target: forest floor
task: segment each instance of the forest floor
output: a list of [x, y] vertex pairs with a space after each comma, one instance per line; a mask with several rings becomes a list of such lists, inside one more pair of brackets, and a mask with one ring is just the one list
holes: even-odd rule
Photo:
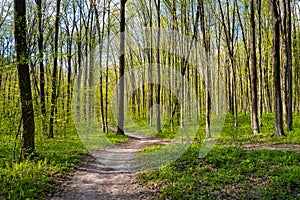
[[[131, 138], [128, 142], [119, 144], [114, 146], [98, 150], [93, 152], [93, 156], [88, 155], [84, 159], [77, 167], [74, 171], [69, 174], [67, 180], [60, 180], [60, 184], [55, 190], [51, 191], [49, 195], [46, 199], [50, 200], [74, 200], [78, 199], [92, 200], [96, 199], [100, 200], [115, 199], [147, 199], [156, 195], [160, 192], [142, 185], [136, 176], [137, 168], [135, 162], [135, 154], [145, 147], [151, 145], [167, 144], [168, 141], [149, 136], [143, 136], [132, 132], [126, 131], [126, 134]], [[256, 149], [272, 150], [291, 151], [300, 152], [300, 145], [277, 144], [277, 145], [268, 144], [261, 143], [263, 144], [245, 144], [240, 147], [246, 150], [258, 150]], [[110, 127], [111, 131], [116, 131], [116, 127]]]
[[[152, 190], [146, 187], [141, 185], [136, 177], [135, 154], [143, 148], [150, 145], [166, 143], [167, 141], [153, 137], [139, 135], [132, 132], [125, 132], [131, 138], [128, 142], [119, 144], [114, 146], [98, 150], [93, 152], [93, 156], [88, 155], [84, 159], [77, 167], [74, 171], [69, 174], [67, 180], [62, 180], [58, 187], [53, 192], [52, 190], [46, 199], [57, 200], [74, 200], [79, 199], [91, 200], [98, 199], [96, 200], [121, 199], [146, 199], [150, 196], [154, 195]], [[109, 127], [114, 131], [115, 131], [115, 127]]]
[[288, 144], [272, 144], [262, 143], [260, 144], [246, 144], [242, 146], [245, 150], [261, 150], [259, 149], [266, 150], [272, 150], [289, 151], [300, 152], [300, 145]]

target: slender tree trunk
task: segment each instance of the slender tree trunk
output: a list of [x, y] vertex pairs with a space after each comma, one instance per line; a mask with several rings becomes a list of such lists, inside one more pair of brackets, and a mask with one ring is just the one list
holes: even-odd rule
[[209, 39], [207, 34], [207, 30], [205, 22], [204, 8], [204, 4], [203, 0], [201, 0], [199, 1], [200, 13], [200, 24], [202, 35], [203, 42], [205, 51], [205, 98], [206, 118], [206, 138], [210, 138], [211, 137], [210, 126], [211, 98], [211, 76], [210, 61], [209, 56], [210, 48]]
[[33, 108], [31, 86], [29, 69], [28, 60], [28, 52], [26, 38], [26, 0], [14, 0], [14, 24], [15, 28], [14, 32], [15, 42], [15, 46], [18, 74], [19, 85], [21, 106], [21, 114], [23, 130], [21, 140], [21, 158], [25, 158], [34, 152], [35, 147], [34, 140], [35, 129], [34, 118], [34, 113]]
[[126, 0], [121, 0], [120, 7], [120, 48], [119, 67], [119, 77], [120, 81], [119, 82], [119, 91], [118, 106], [119, 110], [118, 115], [118, 127], [117, 134], [121, 134], [124, 135], [124, 81], [125, 59], [125, 24], [126, 26], [125, 17], [125, 10]]
[[245, 76], [245, 90], [244, 95], [245, 101], [244, 114], [245, 116], [248, 112], [249, 99], [248, 82], [250, 78], [249, 79], [249, 74], [250, 68], [249, 70], [250, 60], [248, 50], [247, 41], [245, 31], [241, 18], [239, 10], [239, 7], [235, 0], [235, 2], [237, 7], [237, 11], [240, 27], [241, 25], [242, 35], [242, 36], [244, 47], [246, 54], [246, 59]]
[[54, 137], [53, 130], [54, 118], [56, 106], [57, 98], [57, 79], [58, 53], [58, 36], [59, 30], [60, 12], [60, 6], [61, 0], [57, 0], [56, 10], [55, 29], [54, 48], [54, 62], [52, 78], [52, 89], [50, 114], [49, 131], [49, 133], [48, 138], [52, 138]]
[[287, 121], [287, 129], [288, 131], [292, 131], [293, 119], [293, 110], [292, 106], [293, 102], [293, 84], [292, 67], [293, 63], [292, 58], [292, 33], [291, 31], [292, 27], [291, 20], [292, 22], [291, 15], [291, 0], [286, 0], [287, 2], [287, 57], [288, 61], [287, 74], [287, 114], [288, 112]]
[[[77, 37], [76, 41], [77, 47], [77, 67], [75, 69], [75, 75], [77, 76], [77, 80], [76, 85], [77, 90], [80, 90], [80, 87], [82, 79], [82, 29], [80, 25], [79, 30], [77, 27]], [[77, 94], [76, 102], [77, 106], [76, 107], [76, 114], [77, 114], [79, 119], [81, 119], [80, 112], [80, 108], [78, 104], [79, 104], [80, 100], [80, 96], [78, 95]], [[81, 25], [81, 14], [79, 21]]]
[[[106, 87], [105, 102], [105, 118], [106, 134], [108, 134], [108, 89], [109, 67], [109, 61], [110, 60], [106, 59]], [[111, 27], [110, 10], [110, 5], [111, 1], [109, 1], [108, 8], [108, 16], [107, 33], [107, 38], [108, 42], [107, 51], [107, 58], [109, 58], [110, 48], [110, 31]]]
[[277, 5], [278, 5], [278, 0], [271, 0], [272, 25], [273, 35], [273, 61], [274, 93], [274, 101], [275, 99], [274, 106], [275, 117], [274, 120], [275, 128], [274, 135], [277, 136], [283, 136], [284, 134], [283, 126], [282, 111], [281, 89], [280, 82], [280, 17], [279, 17]]
[[[151, 127], [153, 122], [152, 116], [153, 118], [153, 108], [152, 110], [153, 102], [153, 85], [152, 80], [153, 82], [153, 77], [152, 60], [153, 52], [152, 45], [153, 41], [152, 40], [152, 15], [150, 15], [150, 26], [149, 49], [147, 52], [148, 62], [148, 78], [149, 82], [148, 97], [148, 123]], [[152, 13], [151, 6], [150, 4], [150, 12], [151, 13]], [[150, 1], [151, 4], [151, 0]], [[148, 43], [148, 40], [147, 41]]]
[[161, 132], [161, 117], [160, 106], [161, 84], [160, 86], [161, 78], [160, 61], [160, 24], [161, 23], [160, 18], [160, 0], [158, 0], [156, 4], [157, 14], [157, 21], [158, 25], [156, 47], [156, 54], [157, 72], [157, 79], [158, 79], [156, 99], [156, 111], [157, 117], [156, 115], [157, 125], [157, 132]]
[[251, 120], [253, 133], [255, 134], [259, 132], [259, 128], [257, 108], [257, 75], [256, 56], [255, 29], [254, 4], [253, 0], [250, 0], [250, 8], [251, 12], [250, 23], [250, 47], [251, 67]]
[[[71, 108], [70, 107], [72, 96], [73, 87], [72, 80], [72, 50], [73, 36], [75, 28], [75, 26], [71, 27], [70, 24], [68, 23], [66, 23], [66, 27], [67, 37], [66, 41], [67, 45], [67, 97], [66, 108], [67, 120], [66, 122], [68, 123], [70, 119], [70, 112]], [[76, 24], [76, 16], [74, 12], [73, 20], [73, 24]], [[67, 13], [65, 13], [65, 14], [68, 18]], [[73, 6], [75, 6], [74, 4]], [[74, 7], [73, 9], [75, 9]], [[70, 29], [71, 28], [71, 31]]]
[[43, 60], [44, 62], [44, 57], [43, 34], [42, 19], [43, 21], [42, 8], [42, 0], [37, 0], [36, 3], [37, 3], [38, 15], [38, 40], [39, 58], [40, 76], [40, 94], [41, 110], [43, 117], [46, 117], [46, 111], [45, 94], [45, 78], [44, 65]]
[[[103, 43], [105, 23], [105, 19], [106, 11], [103, 12], [102, 23], [102, 30], [101, 30], [100, 26], [98, 10], [97, 9], [96, 4], [94, 4], [94, 8], [96, 16], [96, 24], [98, 32], [99, 53], [99, 61], [100, 65], [102, 62], [103, 44]], [[102, 66], [100, 66], [100, 106], [101, 114], [102, 132], [105, 133], [106, 131], [105, 121], [104, 104], [103, 85], [103, 73]], [[104, 0], [104, 5], [106, 4]]]
[[[234, 119], [234, 127], [237, 128], [238, 124], [238, 118], [237, 114], [238, 110], [237, 109], [236, 88], [236, 72], [234, 58], [234, 41], [235, 15], [235, 9], [237, 5], [237, 4], [236, 0], [235, 0], [233, 13], [232, 20], [232, 26], [230, 26], [229, 5], [230, 1], [227, 1], [227, 19], [225, 19], [225, 15], [223, 11], [221, 0], [218, 0], [219, 7], [221, 14], [221, 21], [224, 31], [226, 41], [226, 45], [228, 50], [230, 62], [231, 69], [231, 73], [228, 73], [229, 78], [228, 79], [228, 91], [229, 97], [230, 111], [232, 112]], [[227, 20], [227, 24], [226, 26], [226, 22]]]
[[283, 109], [284, 123], [286, 127], [287, 125], [287, 119], [288, 115], [287, 108], [287, 75], [288, 61], [287, 42], [286, 22], [286, 0], [280, 0], [281, 2], [281, 21], [280, 19], [281, 25], [281, 35], [282, 39], [281, 41], [282, 59], [282, 72], [281, 76], [282, 86], [281, 91], [282, 89], [282, 105]]
[[259, 126], [262, 126], [262, 122], [263, 104], [263, 78], [262, 61], [262, 29], [261, 10], [261, 6], [262, 0], [258, 0], [258, 27], [259, 37], [258, 41], [259, 55], [259, 62], [258, 66], [259, 70], [259, 89], [258, 94], [259, 98], [258, 103], [258, 114]]

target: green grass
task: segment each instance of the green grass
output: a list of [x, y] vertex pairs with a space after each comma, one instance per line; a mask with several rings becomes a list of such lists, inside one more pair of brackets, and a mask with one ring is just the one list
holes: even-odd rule
[[[196, 138], [188, 150], [176, 161], [156, 170], [138, 174], [141, 183], [159, 192], [152, 198], [157, 199], [300, 199], [300, 153], [290, 151], [268, 150], [255, 150], [247, 151], [236, 146], [248, 144], [265, 144], [269, 145], [278, 144], [300, 144], [300, 116], [294, 116], [293, 131], [286, 132], [287, 137], [273, 137], [274, 125], [273, 118], [273, 114], [265, 114], [262, 118], [263, 125], [260, 134], [253, 135], [250, 124], [250, 116], [240, 115], [239, 120], [238, 128], [234, 129], [232, 116], [228, 115], [226, 118], [223, 129], [217, 144], [209, 153], [205, 158], [199, 158], [199, 151], [205, 136], [205, 120], [201, 121]], [[144, 149], [145, 152], [158, 151], [162, 146], [152, 146]]]
[[155, 136], [159, 138], [164, 138], [173, 139], [178, 131], [178, 125], [175, 125], [172, 131], [170, 125], [171, 124], [166, 124], [162, 127], [162, 131], [161, 132], [157, 132], [156, 127], [156, 125], [149, 126], [146, 120], [139, 120], [135, 119], [134, 124], [132, 123], [126, 124], [125, 122], [125, 129], [128, 130], [141, 134], [146, 135], [150, 135]]
[[[250, 115], [242, 115], [242, 114], [238, 116], [238, 125], [235, 129], [234, 125], [233, 115], [229, 114], [225, 117], [220, 119], [224, 120], [224, 124], [212, 121], [210, 126], [217, 128], [219, 124], [223, 125], [221, 133], [218, 139], [219, 144], [230, 144], [234, 145], [253, 144], [263, 143], [274, 144], [300, 144], [300, 137], [297, 135], [300, 131], [300, 115], [293, 115], [293, 131], [285, 131], [286, 137], [273, 137], [274, 129], [274, 114], [272, 113], [270, 114], [263, 114], [261, 119], [262, 123], [259, 134], [252, 134]], [[136, 132], [141, 134], [150, 135], [154, 135], [159, 138], [173, 139], [176, 135], [180, 129], [178, 122], [175, 122], [172, 130], [168, 119], [166, 124], [162, 127], [162, 132], [157, 132], [155, 124], [149, 126], [146, 119], [134, 119], [133, 122], [135, 123], [129, 123], [125, 125], [125, 129]], [[205, 117], [202, 117], [198, 125], [198, 129], [196, 137], [195, 142], [202, 143], [205, 137]]]
[[138, 174], [142, 184], [146, 185], [149, 187], [160, 191], [155, 198], [162, 199], [257, 199], [294, 199], [299, 198], [300, 192], [300, 154], [293, 152], [274, 151], [268, 150], [256, 150], [248, 152], [240, 148], [216, 146], [206, 157], [202, 159], [198, 157], [200, 146], [194, 143], [182, 157], [175, 162], [155, 171]]
[[[36, 152], [30, 159], [19, 162], [13, 160], [12, 152], [14, 143], [9, 140], [10, 136], [7, 134], [2, 134], [0, 142], [1, 146], [0, 163], [0, 199], [42, 199], [45, 193], [56, 185], [55, 179], [64, 178], [67, 172], [73, 170], [77, 163], [81, 161], [84, 155], [88, 154], [88, 152], [75, 131], [74, 127], [69, 127], [63, 137], [56, 135], [54, 139], [47, 139], [39, 134], [37, 134], [36, 141]], [[110, 131], [107, 136], [111, 143], [115, 144], [128, 141], [128, 137], [117, 135]], [[1, 144], [5, 144], [5, 141], [10, 141], [6, 146]], [[18, 153], [16, 153], [16, 157], [19, 157]]]
[[219, 139], [219, 144], [232, 144], [234, 145], [253, 144], [265, 143], [270, 144], [300, 144], [300, 139], [299, 135], [300, 129], [300, 115], [294, 115], [293, 120], [293, 130], [289, 132], [285, 131], [286, 137], [273, 137], [274, 129], [274, 114], [264, 114], [262, 117], [262, 125], [260, 128], [260, 133], [256, 135], [252, 133], [250, 117], [249, 115], [238, 115], [238, 127], [236, 130], [233, 125], [233, 118], [229, 115], [227, 116], [222, 133]]
[[[131, 121], [125, 122], [125, 129], [134, 132], [144, 135], [154, 136], [158, 138], [172, 139], [176, 138], [181, 139], [183, 134], [183, 137], [189, 137], [189, 138], [194, 135], [196, 135], [197, 129], [197, 124], [194, 118], [191, 120], [185, 119], [185, 123], [184, 129], [181, 129], [178, 121], [174, 120], [173, 126], [171, 128], [170, 119], [168, 118], [165, 119], [164, 124], [162, 124], [161, 131], [159, 132], [157, 131], [156, 122], [153, 122], [152, 126], [148, 125], [148, 123], [147, 119], [139, 119], [135, 118]], [[186, 133], [182, 134], [183, 130]]]
[[[232, 115], [228, 114], [224, 119], [224, 125], [219, 138], [218, 139], [218, 143], [221, 144], [233, 145], [258, 144], [264, 143], [269, 144], [300, 144], [300, 138], [298, 134], [300, 131], [300, 115], [294, 115], [293, 122], [293, 130], [289, 132], [285, 131], [286, 137], [273, 137], [274, 129], [274, 114], [264, 114], [261, 119], [262, 123], [259, 134], [253, 134], [251, 127], [250, 115], [238, 115], [238, 126], [236, 129], [234, 126], [234, 121]], [[151, 135], [162, 138], [172, 139], [179, 136], [176, 135], [180, 129], [178, 124], [176, 121], [172, 131], [170, 124], [168, 119], [167, 122], [163, 127], [161, 132], [158, 133], [155, 125], [151, 126], [147, 126], [147, 121], [143, 119], [135, 119], [134, 122], [136, 124], [130, 123], [125, 126], [126, 129], [132, 131], [142, 134], [147, 135]], [[203, 116], [198, 125], [198, 130], [194, 143], [202, 143], [205, 137], [205, 119]], [[211, 126], [217, 128], [216, 123], [212, 122]]]
[[107, 137], [112, 144], [115, 144], [127, 142], [129, 139], [129, 137], [125, 135], [117, 135], [115, 132], [109, 131], [108, 135], [107, 136]]
[[139, 152], [151, 152], [159, 150], [163, 148], [164, 146], [165, 145], [161, 145], [157, 144], [159, 145], [150, 145], [140, 150], [142, 151]]

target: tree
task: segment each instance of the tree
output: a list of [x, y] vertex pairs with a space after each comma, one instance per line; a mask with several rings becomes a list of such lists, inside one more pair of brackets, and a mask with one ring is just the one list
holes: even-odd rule
[[21, 105], [22, 123], [23, 129], [21, 141], [21, 157], [25, 158], [34, 152], [35, 147], [34, 142], [35, 127], [34, 120], [34, 113], [33, 108], [31, 86], [29, 69], [28, 60], [28, 54], [26, 38], [26, 4], [25, 0], [14, 0], [14, 14], [15, 36], [15, 46], [17, 66], [19, 83], [20, 97]]
[[250, 49], [251, 69], [251, 121], [253, 133], [255, 134], [259, 132], [258, 114], [257, 101], [257, 78], [256, 59], [256, 44], [255, 39], [256, 41], [255, 34], [255, 17], [254, 4], [253, 0], [250, 0], [250, 8], [251, 12], [250, 23]]
[[292, 27], [291, 8], [291, 0], [287, 0], [287, 53], [288, 61], [287, 76], [288, 82], [287, 82], [288, 104], [287, 113], [288, 111], [287, 125], [287, 129], [288, 131], [292, 131], [293, 119], [293, 110], [292, 106], [293, 102], [293, 82], [292, 67], [293, 63], [292, 54]]
[[291, 67], [292, 63], [291, 52], [291, 20], [290, 1], [285, 0], [281, 0], [281, 5], [282, 9], [281, 13], [281, 27], [282, 35], [281, 33], [282, 39], [282, 56], [283, 60], [282, 62], [283, 68], [282, 73], [282, 89], [283, 109], [284, 121], [288, 131], [292, 130], [292, 76]]
[[121, 134], [124, 135], [124, 80], [125, 60], [125, 28], [126, 24], [125, 19], [125, 11], [126, 1], [128, 0], [121, 0], [120, 3], [120, 43], [119, 72], [119, 76], [120, 80], [119, 85], [118, 111], [119, 109], [118, 116], [118, 127], [117, 134]]
[[154, 1], [156, 6], [157, 16], [157, 20], [158, 28], [157, 33], [156, 50], [156, 54], [157, 72], [157, 76], [158, 82], [157, 87], [156, 106], [156, 112], [157, 128], [157, 132], [161, 132], [161, 116], [160, 107], [161, 89], [161, 84], [160, 86], [161, 79], [160, 60], [160, 28], [161, 24], [160, 7], [160, 0], [156, 1], [158, 2]]
[[262, 124], [262, 120], [263, 106], [263, 79], [262, 60], [262, 23], [262, 18], [261, 14], [262, 6], [262, 0], [258, 0], [257, 2], [258, 10], [258, 33], [259, 37], [258, 39], [259, 57], [259, 61], [258, 65], [259, 71], [259, 87], [258, 94], [259, 98], [258, 103], [258, 108], [259, 126], [263, 125]]
[[43, 30], [42, 23], [43, 19], [42, 6], [42, 0], [36, 0], [37, 7], [38, 13], [38, 42], [39, 58], [40, 76], [40, 93], [41, 111], [43, 116], [46, 117], [46, 111], [45, 92], [45, 79], [44, 60], [44, 47], [43, 42], [44, 44], [43, 34]]
[[281, 92], [280, 77], [280, 20], [278, 12], [278, 0], [271, 0], [271, 8], [272, 20], [272, 24], [273, 40], [272, 38], [273, 46], [272, 50], [273, 54], [273, 67], [274, 95], [274, 109], [275, 115], [274, 119], [275, 127], [274, 135], [277, 136], [284, 136], [282, 113], [283, 113], [282, 106]]
[[[106, 80], [105, 93], [105, 120], [106, 132], [108, 135], [108, 89], [109, 71], [109, 61], [110, 60], [106, 59], [106, 77], [105, 82]], [[109, 0], [108, 5], [108, 15], [107, 32], [107, 41], [110, 41], [111, 23], [111, 15], [110, 11], [111, 7], [111, 0]], [[110, 52], [110, 42], [107, 46], [107, 50], [106, 54], [108, 59]]]
[[[221, 23], [223, 27], [225, 36], [226, 46], [228, 51], [231, 68], [231, 73], [227, 73], [228, 85], [228, 99], [230, 111], [232, 112], [234, 119], [234, 127], [237, 128], [238, 124], [238, 115], [237, 117], [238, 112], [237, 107], [236, 86], [236, 75], [235, 60], [234, 56], [235, 56], [234, 48], [235, 32], [236, 30], [234, 29], [235, 25], [235, 16], [236, 4], [237, 6], [236, 0], [233, 6], [233, 11], [230, 7], [230, 1], [226, 1], [226, 9], [227, 13], [224, 13], [222, 6], [221, 0], [218, 0], [218, 3], [221, 15]], [[232, 21], [230, 18], [230, 10], [232, 10]], [[225, 19], [225, 14], [227, 14], [227, 15]]]
[[153, 58], [152, 39], [152, 29], [153, 25], [152, 14], [152, 8], [151, 4], [152, 0], [149, 0], [149, 4], [150, 4], [148, 13], [149, 17], [149, 23], [148, 21], [150, 28], [150, 36], [149, 40], [147, 40], [149, 48], [147, 52], [148, 64], [148, 77], [149, 81], [148, 98], [148, 123], [151, 127], [152, 126], [153, 118], [152, 120], [153, 114], [153, 110], [151, 109], [153, 105], [153, 86], [154, 86], [152, 82], [153, 78], [152, 62]]
[[[99, 20], [99, 13], [97, 9], [96, 4], [94, 4], [94, 8], [96, 16], [96, 25], [98, 33], [99, 49], [99, 63], [102, 63], [102, 57], [103, 49], [104, 41], [103, 43], [104, 37], [105, 20], [106, 10], [103, 11], [102, 22], [102, 30]], [[103, 83], [103, 70], [101, 65], [100, 74], [100, 106], [101, 114], [102, 130], [104, 134], [106, 131], [105, 115], [104, 110]], [[104, 7], [106, 6], [106, 2], [104, 0]]]
[[287, 78], [287, 111], [287, 117], [286, 121], [287, 125], [287, 130], [290, 131], [293, 129], [293, 106], [292, 108], [293, 100], [293, 85], [292, 81], [293, 77], [292, 72], [292, 28], [291, 9], [291, 1], [289, 0], [283, 0], [283, 2], [286, 6], [286, 24], [285, 22], [286, 30], [286, 52], [283, 52], [286, 54], [287, 60], [287, 64], [286, 62], [287, 68], [287, 74], [286, 72]]
[[200, 17], [200, 24], [202, 35], [205, 52], [205, 73], [206, 71], [205, 78], [205, 98], [206, 118], [206, 138], [210, 138], [211, 137], [210, 124], [211, 101], [211, 70], [209, 54], [210, 50], [210, 42], [208, 33], [205, 22], [204, 8], [204, 4], [203, 0], [199, 0], [199, 4], [198, 6]]
[[281, 21], [280, 19], [281, 25], [281, 41], [282, 61], [282, 71], [281, 75], [282, 89], [281, 87], [282, 95], [282, 103], [283, 109], [284, 123], [287, 127], [287, 118], [288, 114], [287, 107], [287, 78], [288, 58], [287, 42], [286, 17], [286, 0], [281, 0]]
[[58, 52], [58, 40], [59, 34], [58, 36], [59, 30], [60, 12], [60, 6], [61, 0], [57, 0], [56, 9], [55, 28], [54, 48], [54, 61], [52, 79], [52, 83], [51, 102], [50, 114], [49, 133], [48, 138], [52, 138], [54, 137], [53, 130], [54, 118], [56, 106], [57, 98], [57, 80]]

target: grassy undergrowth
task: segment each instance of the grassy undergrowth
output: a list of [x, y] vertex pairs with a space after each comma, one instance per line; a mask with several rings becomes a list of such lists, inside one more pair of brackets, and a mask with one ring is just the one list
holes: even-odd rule
[[[199, 153], [205, 134], [205, 121], [201, 121], [197, 136], [189, 149], [178, 160], [159, 169], [152, 171], [138, 174], [141, 183], [159, 192], [154, 198], [157, 199], [300, 199], [300, 153], [290, 151], [268, 150], [255, 150], [247, 151], [236, 146], [248, 144], [300, 144], [300, 116], [294, 116], [293, 131], [286, 132], [287, 137], [273, 137], [274, 125], [273, 118], [273, 114], [265, 114], [262, 118], [263, 126], [260, 127], [260, 134], [254, 135], [251, 129], [249, 116], [239, 116], [239, 122], [237, 130], [233, 126], [233, 119], [229, 114], [226, 118], [223, 129], [216, 146], [211, 150], [207, 156], [203, 158], [199, 158]], [[151, 146], [141, 150], [148, 152], [159, 150], [161, 146]]]
[[[300, 138], [298, 134], [300, 131], [300, 115], [294, 115], [293, 122], [293, 130], [285, 133], [287, 137], [273, 137], [274, 129], [274, 114], [263, 114], [262, 119], [261, 117], [262, 126], [260, 126], [260, 134], [253, 134], [251, 127], [250, 115], [238, 115], [238, 126], [236, 129], [234, 126], [234, 121], [232, 115], [228, 114], [224, 119], [224, 123], [217, 123], [212, 122], [211, 125], [212, 128], [216, 128], [219, 124], [223, 125], [222, 131], [218, 139], [218, 143], [221, 144], [237, 145], [265, 143], [270, 144], [300, 144]], [[147, 135], [154, 135], [159, 138], [164, 138], [173, 139], [176, 135], [180, 129], [178, 121], [174, 123], [172, 130], [169, 121], [163, 126], [161, 132], [157, 132], [155, 125], [151, 126], [147, 126], [147, 120], [143, 119], [135, 119], [134, 122], [136, 124], [128, 124], [124, 127], [128, 130]], [[198, 126], [198, 132], [196, 136], [195, 142], [201, 143], [205, 137], [205, 119], [206, 118], [202, 117]], [[185, 129], [190, 127], [185, 126]]]
[[285, 131], [286, 137], [273, 137], [274, 129], [274, 114], [264, 114], [261, 119], [262, 125], [260, 128], [260, 134], [254, 134], [252, 133], [250, 117], [249, 115], [239, 115], [238, 120], [238, 128], [233, 127], [233, 120], [231, 116], [227, 115], [224, 125], [223, 130], [219, 139], [219, 144], [232, 144], [234, 145], [253, 144], [265, 143], [270, 144], [300, 144], [300, 139], [299, 135], [300, 131], [300, 115], [294, 115], [293, 120], [293, 131]]
[[[67, 172], [73, 170], [76, 164], [82, 160], [84, 154], [88, 154], [88, 152], [82, 143], [77, 134], [74, 127], [72, 127], [62, 136], [57, 136], [53, 139], [47, 139], [37, 134], [36, 141], [36, 152], [30, 159], [19, 162], [14, 160], [12, 151], [14, 146], [13, 142], [6, 143], [8, 136], [4, 134], [0, 136], [1, 151], [0, 156], [0, 199], [42, 199], [45, 192], [54, 187], [56, 183], [55, 180], [65, 177]], [[114, 144], [127, 141], [127, 137], [117, 135], [114, 133], [110, 132], [107, 136], [112, 143]], [[19, 156], [17, 152], [15, 156], [16, 158]]]
[[142, 183], [155, 190], [160, 191], [154, 199], [296, 199], [300, 197], [300, 153], [291, 152], [264, 150], [260, 150], [246, 151], [237, 147], [230, 147], [216, 146], [206, 157], [202, 159], [198, 157], [200, 146], [194, 143], [183, 156], [175, 162], [155, 171], [144, 173], [138, 175]]

